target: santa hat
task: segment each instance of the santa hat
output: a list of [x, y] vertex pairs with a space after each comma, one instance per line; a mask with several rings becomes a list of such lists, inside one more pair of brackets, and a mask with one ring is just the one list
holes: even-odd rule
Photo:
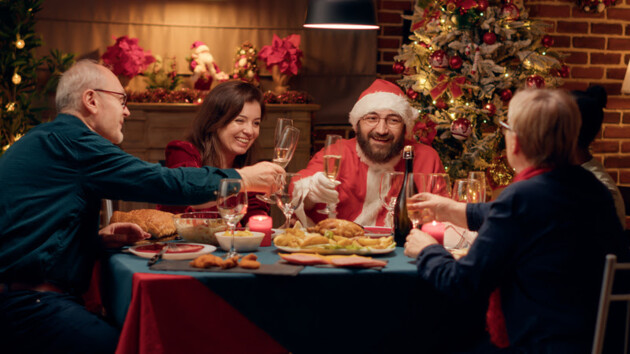
[[209, 51], [209, 48], [204, 42], [200, 41], [196, 41], [191, 45], [191, 49], [194, 49], [196, 53], [200, 53], [206, 51], [210, 52]]
[[357, 131], [357, 125], [360, 118], [371, 112], [384, 109], [389, 109], [395, 112], [401, 116], [406, 126], [406, 134], [409, 138], [412, 133], [412, 129], [419, 114], [418, 110], [413, 108], [409, 103], [401, 88], [395, 84], [385, 80], [377, 79], [360, 95], [358, 100], [349, 114], [349, 120], [355, 132]]

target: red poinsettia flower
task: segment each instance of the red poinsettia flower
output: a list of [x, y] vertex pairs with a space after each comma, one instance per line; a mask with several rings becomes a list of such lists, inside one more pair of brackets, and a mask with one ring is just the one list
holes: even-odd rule
[[153, 63], [156, 59], [151, 55], [150, 51], [144, 51], [143, 48], [139, 47], [137, 38], [130, 38], [126, 35], [116, 39], [116, 43], [108, 47], [106, 51], [102, 56], [103, 63], [112, 70], [113, 73], [119, 76], [121, 75], [130, 78], [134, 77], [146, 70], [149, 64]]
[[437, 129], [436, 128], [437, 124], [426, 116], [423, 120], [419, 121], [415, 124], [413, 128], [413, 132], [420, 142], [430, 146], [432, 143], [437, 133]]
[[301, 38], [300, 35], [294, 34], [288, 36], [283, 39], [274, 34], [273, 36], [272, 45], [263, 46], [259, 53], [260, 58], [265, 61], [268, 70], [271, 70], [272, 65], [278, 65], [281, 73], [286, 74], [297, 75], [298, 69], [302, 66], [301, 62], [302, 52], [299, 48]]

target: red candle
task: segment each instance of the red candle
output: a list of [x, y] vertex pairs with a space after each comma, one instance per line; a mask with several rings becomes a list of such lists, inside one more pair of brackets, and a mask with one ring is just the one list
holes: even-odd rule
[[258, 216], [252, 216], [249, 220], [249, 227], [250, 231], [263, 232], [265, 235], [260, 245], [262, 247], [271, 246], [272, 220], [271, 216], [256, 215]]
[[425, 232], [433, 237], [438, 243], [443, 245], [444, 239], [445, 225], [442, 223], [435, 221], [431, 221], [433, 222], [423, 224], [421, 230], [421, 231]]

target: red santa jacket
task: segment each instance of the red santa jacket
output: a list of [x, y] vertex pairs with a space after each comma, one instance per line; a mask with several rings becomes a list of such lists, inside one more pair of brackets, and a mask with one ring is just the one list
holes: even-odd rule
[[[377, 164], [372, 162], [365, 157], [360, 149], [355, 138], [341, 141], [342, 147], [342, 156], [339, 173], [337, 179], [341, 183], [336, 189], [339, 193], [339, 202], [336, 208], [338, 218], [353, 221], [365, 226], [384, 226], [387, 211], [382, 205], [379, 199], [379, 192], [380, 178], [383, 172], [398, 171], [404, 172], [404, 162], [400, 156], [385, 164]], [[406, 140], [404, 145], [412, 145], [414, 149], [414, 155], [413, 172], [420, 173], [443, 173], [444, 169], [437, 153], [432, 147]], [[303, 177], [307, 177], [323, 170], [323, 150], [319, 150], [309, 162], [306, 168], [298, 173]], [[312, 210], [306, 211], [306, 215], [315, 223], [326, 218], [323, 214], [317, 213], [316, 210], [323, 209], [324, 204], [317, 204]]]

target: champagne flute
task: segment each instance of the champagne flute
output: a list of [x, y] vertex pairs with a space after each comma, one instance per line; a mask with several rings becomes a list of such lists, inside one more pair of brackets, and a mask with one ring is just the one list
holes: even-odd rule
[[302, 201], [301, 196], [293, 196], [292, 193], [294, 183], [301, 179], [301, 175], [294, 173], [287, 173], [284, 175], [279, 175], [278, 178], [279, 179], [278, 184], [280, 187], [276, 193], [276, 198], [277, 204], [283, 213], [286, 219], [285, 224], [280, 228], [285, 229], [290, 228], [290, 221], [296, 208], [299, 206]]
[[381, 175], [379, 190], [379, 197], [381, 202], [388, 212], [386, 220], [391, 220], [391, 235], [394, 236], [394, 227], [393, 223], [394, 209], [398, 195], [402, 186], [404, 178], [404, 172], [386, 172]]
[[[331, 181], [335, 181], [339, 172], [341, 159], [341, 145], [336, 143], [343, 138], [339, 135], [330, 134], [326, 135], [326, 140], [324, 150], [324, 173]], [[336, 206], [335, 204], [327, 204], [325, 208], [317, 211], [320, 213], [329, 215], [330, 218], [335, 218], [336, 214], [335, 210]]]
[[226, 256], [227, 257], [233, 257], [238, 255], [234, 247], [234, 237], [236, 224], [239, 222], [246, 213], [248, 204], [247, 193], [243, 187], [242, 180], [238, 179], [221, 179], [219, 186], [218, 194], [217, 207], [221, 216], [228, 226], [232, 236], [231, 238], [230, 249]]
[[[299, 140], [300, 130], [292, 126], [285, 126], [283, 130], [276, 141], [274, 149], [274, 155], [272, 159], [272, 162], [277, 164], [284, 168], [289, 164], [293, 156]], [[274, 198], [269, 192], [264, 195], [257, 195], [257, 198], [263, 201], [272, 204], [276, 202]], [[271, 186], [272, 192], [275, 186]]]
[[482, 171], [470, 171], [467, 178], [477, 180], [479, 181], [481, 190], [480, 191], [480, 195], [479, 202], [486, 202], [487, 189], [486, 188], [486, 177], [484, 172]]

